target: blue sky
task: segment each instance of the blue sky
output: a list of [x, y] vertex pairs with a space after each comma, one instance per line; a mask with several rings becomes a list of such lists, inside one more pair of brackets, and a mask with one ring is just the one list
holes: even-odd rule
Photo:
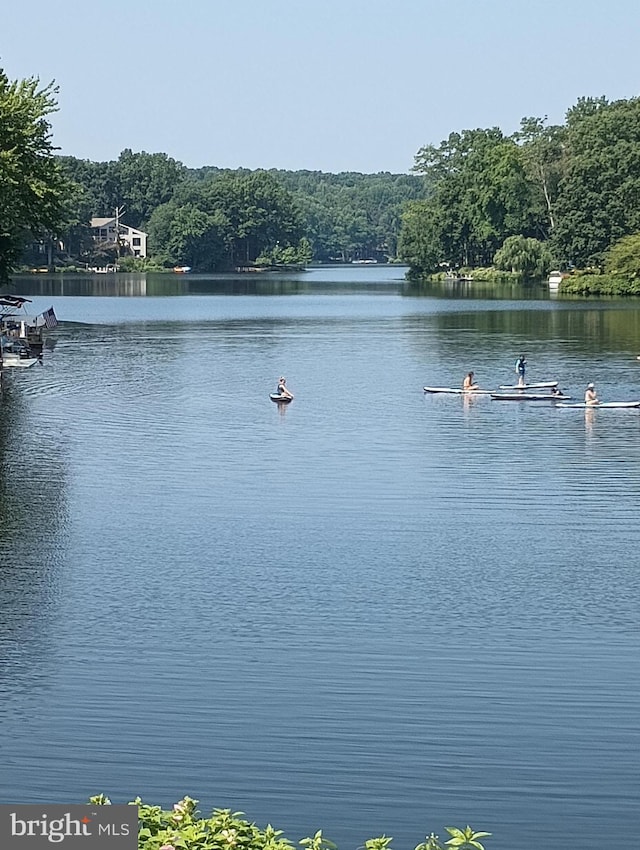
[[548, 116], [551, 123], [563, 123], [565, 112], [580, 96], [605, 96], [611, 100], [640, 95], [639, 5], [636, 0], [393, 0], [136, 0], [111, 0], [103, 5], [79, 0], [23, 0], [12, 4], [0, 27], [0, 64], [11, 79], [34, 75], [58, 83], [60, 111], [53, 117], [54, 140], [63, 153], [93, 160], [115, 159], [123, 148], [166, 153], [190, 166], [304, 169], [329, 171], [408, 172], [419, 148], [465, 128], [498, 126], [506, 133], [514, 132], [523, 116]]

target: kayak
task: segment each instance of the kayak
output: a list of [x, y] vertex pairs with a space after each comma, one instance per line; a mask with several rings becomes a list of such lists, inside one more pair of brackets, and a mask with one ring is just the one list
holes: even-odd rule
[[595, 404], [578, 403], [568, 404], [560, 403], [556, 406], [564, 408], [585, 409], [616, 408], [640, 408], [640, 401], [633, 401], [629, 402], [606, 402]]
[[432, 387], [424, 386], [422, 390], [426, 393], [440, 393], [464, 395], [486, 395], [491, 394], [491, 391], [482, 389], [470, 390], [442, 387]]
[[523, 393], [506, 393], [502, 394], [498, 393], [491, 393], [492, 400], [509, 401], [545, 401], [568, 400], [572, 398], [570, 396], [562, 394], [558, 395], [546, 394]]
[[500, 385], [498, 389], [505, 390], [518, 390], [535, 389], [552, 388], [557, 386], [559, 382], [557, 381], [550, 381], [546, 382], [542, 382], [519, 385]]
[[291, 402], [291, 397], [281, 395], [277, 393], [271, 393], [270, 398], [273, 402], [285, 404]]

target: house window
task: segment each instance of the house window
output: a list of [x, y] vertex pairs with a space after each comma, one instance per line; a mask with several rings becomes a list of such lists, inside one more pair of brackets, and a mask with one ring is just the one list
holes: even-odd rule
[[132, 242], [133, 246], [138, 246], [138, 248], [141, 244], [141, 240], [140, 237], [133, 237]]

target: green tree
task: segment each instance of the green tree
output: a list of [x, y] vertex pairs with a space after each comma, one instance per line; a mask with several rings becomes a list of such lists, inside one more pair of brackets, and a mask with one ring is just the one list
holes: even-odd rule
[[[163, 153], [150, 154], [145, 152], [134, 153], [129, 149], [124, 149], [113, 169], [114, 182], [117, 188], [117, 200], [111, 207], [122, 205], [126, 208], [124, 216], [129, 226], [139, 228], [147, 223], [154, 209], [170, 200], [176, 188], [185, 179], [187, 171], [185, 166]], [[111, 208], [104, 213], [111, 213]]]
[[156, 258], [166, 266], [187, 265], [198, 271], [208, 271], [223, 268], [228, 264], [229, 246], [226, 236], [226, 222], [223, 216], [217, 213], [210, 214], [191, 203], [182, 204], [168, 203], [157, 208], [152, 215], [149, 224], [150, 245]]
[[259, 256], [267, 258], [276, 247], [289, 259], [308, 249], [300, 243], [303, 232], [298, 209], [291, 194], [272, 176], [265, 172], [216, 172], [198, 180], [188, 180], [178, 187], [171, 201], [156, 208], [149, 221], [150, 244], [154, 253], [167, 265], [186, 264], [203, 271], [225, 270], [238, 265], [253, 264]]
[[540, 278], [547, 275], [551, 266], [551, 256], [545, 245], [540, 241], [530, 237], [514, 236], [507, 238], [494, 257], [494, 264], [498, 269], [510, 271], [520, 274], [524, 278]]
[[49, 123], [46, 118], [57, 109], [56, 95], [57, 89], [52, 82], [43, 88], [36, 77], [12, 82], [0, 68], [0, 285], [7, 282], [10, 270], [20, 255], [27, 238], [45, 235], [49, 239], [61, 231], [69, 214], [67, 203], [71, 189], [55, 157]]
[[445, 256], [446, 252], [443, 242], [443, 235], [445, 231], [439, 218], [442, 214], [442, 208], [429, 201], [415, 201], [408, 204], [403, 216], [398, 249], [399, 256], [410, 265], [412, 273], [418, 275], [436, 271], [441, 263], [446, 265]]
[[[520, 129], [513, 138], [521, 145], [524, 165], [531, 183], [538, 188], [541, 196], [539, 202], [546, 212], [548, 226], [543, 229], [543, 237], [548, 237], [555, 227], [555, 205], [557, 201], [560, 181], [566, 166], [566, 128], [558, 126], [546, 126], [546, 118], [526, 117], [522, 119]], [[544, 217], [541, 213], [539, 217], [542, 221]], [[535, 194], [533, 198], [535, 204]]]
[[560, 183], [557, 207], [558, 221], [553, 235], [554, 253], [565, 261], [579, 266], [602, 265], [605, 253], [611, 245], [623, 237], [640, 231], [640, 97], [608, 103], [604, 98], [582, 99], [567, 114], [568, 163], [566, 173]]
[[[432, 265], [435, 258], [454, 267], [488, 265], [507, 236], [521, 234], [532, 237], [539, 229], [539, 220], [532, 197], [532, 185], [527, 174], [521, 150], [514, 139], [504, 137], [501, 131], [495, 128], [466, 130], [461, 133], [453, 133], [437, 148], [431, 145], [423, 147], [416, 156], [415, 170], [425, 176], [433, 192], [423, 212], [428, 212], [428, 230], [421, 239], [423, 252]], [[405, 253], [409, 242], [417, 245], [417, 233], [410, 238], [402, 238]], [[416, 227], [416, 220], [414, 215], [404, 221]], [[421, 267], [428, 267], [426, 260]]]
[[640, 232], [638, 232], [622, 238], [612, 245], [606, 253], [604, 259], [605, 270], [608, 274], [621, 275], [634, 279], [640, 277]]

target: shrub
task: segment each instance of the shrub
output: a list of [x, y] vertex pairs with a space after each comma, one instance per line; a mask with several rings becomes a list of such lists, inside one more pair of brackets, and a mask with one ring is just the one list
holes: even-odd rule
[[[131, 803], [138, 806], [139, 823], [138, 844], [139, 850], [292, 850], [293, 844], [282, 832], [269, 825], [262, 829], [244, 819], [241, 812], [233, 812], [229, 809], [215, 809], [209, 818], [202, 818], [197, 809], [198, 801], [186, 796], [169, 810], [143, 803], [139, 797]], [[454, 850], [485, 850], [479, 839], [491, 834], [484, 832], [474, 832], [468, 825], [464, 830], [452, 827], [445, 828], [451, 837], [442, 845], [437, 836], [432, 833], [414, 850], [445, 850], [446, 846]], [[298, 843], [306, 850], [335, 850], [335, 845], [323, 836], [319, 829], [313, 836], [305, 838]], [[385, 835], [365, 841], [364, 850], [387, 850], [393, 839]], [[92, 805], [110, 805], [110, 799], [103, 794], [89, 798]]]

